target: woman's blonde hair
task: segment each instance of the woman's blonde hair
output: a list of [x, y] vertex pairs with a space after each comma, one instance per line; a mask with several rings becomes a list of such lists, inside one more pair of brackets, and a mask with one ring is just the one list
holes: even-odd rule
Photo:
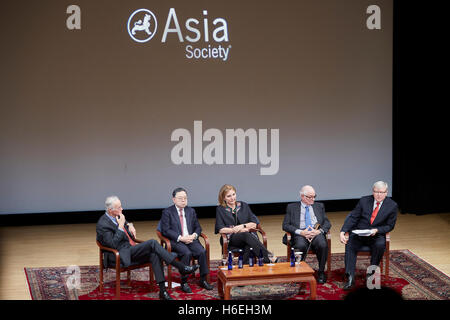
[[219, 205], [226, 207], [227, 205], [225, 201], [225, 196], [228, 191], [232, 190], [235, 192], [236, 192], [236, 188], [234, 186], [227, 184], [226, 184], [222, 186], [219, 192], [218, 199]]

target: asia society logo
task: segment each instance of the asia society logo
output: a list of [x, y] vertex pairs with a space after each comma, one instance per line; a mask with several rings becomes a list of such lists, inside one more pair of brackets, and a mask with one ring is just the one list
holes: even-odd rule
[[127, 26], [129, 35], [133, 40], [137, 42], [142, 43], [146, 42], [152, 39], [156, 33], [157, 27], [157, 20], [154, 14], [150, 10], [144, 9], [138, 9], [131, 14], [128, 20]]
[[[231, 47], [229, 40], [228, 23], [223, 17], [210, 18], [207, 10], [202, 10], [199, 17], [190, 17], [183, 21], [178, 18], [175, 8], [170, 8], [169, 10], [160, 42], [164, 44], [169, 41], [177, 41], [181, 43], [189, 42], [185, 47], [185, 56], [189, 59], [215, 59], [225, 61], [229, 60]], [[156, 34], [158, 25], [156, 16], [150, 10], [142, 8], [134, 11], [130, 16], [127, 23], [127, 27], [128, 33], [132, 40], [139, 43], [145, 43], [152, 39]]]

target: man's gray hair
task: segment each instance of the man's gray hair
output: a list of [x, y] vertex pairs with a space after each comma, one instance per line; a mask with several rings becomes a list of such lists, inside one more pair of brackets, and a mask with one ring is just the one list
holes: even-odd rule
[[373, 184], [373, 188], [371, 189], [386, 189], [387, 191], [388, 187], [388, 184], [386, 182], [382, 181], [378, 181]]
[[109, 208], [110, 210], [116, 202], [120, 201], [120, 199], [116, 196], [110, 196], [106, 198], [105, 203], [105, 208], [107, 212]]
[[305, 189], [311, 189], [315, 190], [314, 189], [312, 186], [308, 185], [304, 185], [300, 190], [300, 195], [305, 195]]

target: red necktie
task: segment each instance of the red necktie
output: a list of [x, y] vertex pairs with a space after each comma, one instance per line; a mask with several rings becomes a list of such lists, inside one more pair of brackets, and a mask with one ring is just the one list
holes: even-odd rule
[[181, 235], [183, 235], [184, 231], [183, 215], [183, 210], [184, 209], [180, 208], [180, 215], [179, 215], [181, 227]]
[[371, 218], [370, 223], [372, 224], [376, 217], [379, 210], [379, 208], [380, 202], [377, 202], [376, 205], [376, 207], [373, 212]]
[[124, 226], [124, 231], [129, 240], [129, 242], [131, 246], [135, 246], [136, 244], [136, 242], [134, 242], [128, 233], [125, 227]]

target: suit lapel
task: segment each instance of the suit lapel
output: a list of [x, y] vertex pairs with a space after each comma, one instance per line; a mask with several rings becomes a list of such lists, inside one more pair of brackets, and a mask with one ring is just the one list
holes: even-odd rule
[[177, 222], [179, 234], [181, 235], [182, 233], [181, 223], [180, 221], [179, 212], [176, 206], [174, 204], [173, 206], [172, 213], [174, 216], [175, 221]]
[[375, 219], [373, 224], [374, 224], [379, 220], [382, 218], [389, 206], [389, 202], [388, 198], [385, 198], [381, 206]]
[[301, 202], [298, 202], [297, 208], [296, 206], [297, 211], [295, 215], [295, 219], [296, 225], [299, 229], [300, 228], [301, 218]]

